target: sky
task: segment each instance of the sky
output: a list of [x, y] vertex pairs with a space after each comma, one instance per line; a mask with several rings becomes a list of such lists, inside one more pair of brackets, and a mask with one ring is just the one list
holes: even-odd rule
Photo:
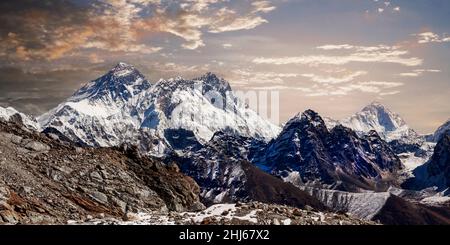
[[342, 119], [354, 113], [373, 101], [380, 102], [401, 115], [411, 127], [422, 133], [430, 133], [450, 118], [450, 0], [398, 0], [394, 1], [368, 0], [242, 0], [238, 1], [228, 0], [58, 0], [17, 0], [0, 2], [0, 106], [12, 106], [21, 111], [34, 115], [40, 115], [66, 99], [85, 83], [102, 75], [119, 62], [127, 62], [138, 68], [151, 82], [172, 77], [196, 78], [209, 71], [227, 79], [234, 90], [253, 91], [279, 91], [280, 107], [280, 122], [284, 122], [299, 112], [312, 108], [324, 116]]

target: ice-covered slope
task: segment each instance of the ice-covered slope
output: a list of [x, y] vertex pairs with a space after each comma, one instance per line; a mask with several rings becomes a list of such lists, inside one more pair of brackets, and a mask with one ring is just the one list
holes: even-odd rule
[[391, 194], [388, 192], [381, 192], [377, 193], [371, 192], [359, 193], [355, 193], [331, 190], [320, 189], [307, 187], [301, 187], [307, 192], [321, 201], [328, 207], [335, 211], [346, 212], [350, 213], [354, 216], [362, 219], [371, 220], [383, 207]]
[[450, 130], [450, 118], [448, 121], [439, 127], [431, 137], [429, 140], [432, 142], [436, 142], [437, 143], [439, 141], [446, 131]]
[[19, 112], [13, 108], [12, 107], [8, 107], [6, 108], [0, 107], [0, 119], [1, 119], [5, 121], [13, 121], [24, 124], [27, 128], [38, 131], [39, 129], [40, 131], [40, 127], [35, 118], [32, 117]]
[[224, 80], [210, 73], [193, 80], [187, 80], [180, 78], [159, 81], [153, 85], [133, 66], [124, 63], [120, 63], [104, 76], [88, 83], [67, 100], [49, 112], [41, 116], [39, 120], [44, 128], [54, 128], [67, 136], [74, 141], [93, 146], [115, 146], [125, 142], [139, 145], [141, 150], [155, 154], [162, 154], [170, 147], [164, 137], [165, 130], [181, 128], [192, 131], [200, 142], [207, 142], [215, 132], [222, 130], [230, 130], [240, 135], [263, 138], [267, 140], [277, 135], [279, 128], [258, 116], [256, 112], [249, 109], [235, 97], [228, 83]]

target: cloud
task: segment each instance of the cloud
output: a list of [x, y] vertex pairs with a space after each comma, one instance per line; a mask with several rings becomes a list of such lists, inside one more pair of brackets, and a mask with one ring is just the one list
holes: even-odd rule
[[399, 76], [408, 77], [417, 77], [423, 75], [425, 73], [437, 73], [441, 72], [441, 70], [433, 69], [416, 69], [412, 71], [404, 73], [400, 73]]
[[103, 63], [104, 61], [104, 59], [100, 58], [97, 54], [93, 53], [89, 55], [89, 61], [94, 64]]
[[340, 77], [326, 76], [319, 75], [313, 74], [300, 74], [304, 77], [310, 78], [313, 82], [322, 83], [333, 84], [344, 83], [352, 81], [357, 77], [367, 74], [367, 72], [365, 71], [356, 71], [345, 75]]
[[435, 43], [450, 42], [450, 37], [444, 34], [443, 35], [439, 35], [435, 33], [431, 32], [422, 32], [424, 33], [414, 34], [412, 35], [417, 36], [419, 45], [420, 44], [433, 43]]
[[[379, 47], [361, 47], [352, 53], [340, 56], [320, 55], [300, 56], [296, 56], [273, 58], [260, 57], [253, 59], [253, 63], [260, 64], [285, 65], [290, 64], [298, 64], [314, 66], [326, 64], [329, 65], [344, 65], [352, 62], [375, 63], [393, 63], [408, 66], [417, 66], [422, 64], [422, 60], [415, 57], [411, 57], [407, 58], [403, 56], [408, 54], [408, 51], [398, 49], [397, 47], [384, 48], [384, 45]], [[330, 47], [325, 47], [329, 50], [330, 50]]]
[[317, 49], [326, 50], [353, 50], [361, 52], [370, 52], [383, 51], [387, 51], [398, 50], [399, 48], [398, 46], [376, 45], [378, 46], [358, 46], [347, 44], [337, 44], [339, 45], [333, 44], [327, 44], [320, 46], [316, 47]]
[[261, 12], [263, 13], [267, 13], [272, 11], [276, 9], [276, 7], [272, 5], [269, 1], [255, 1], [251, 3], [254, 8], [252, 12], [255, 13]]
[[351, 83], [342, 85], [334, 86], [334, 84], [331, 86], [325, 86], [317, 87], [310, 92], [305, 95], [310, 97], [327, 96], [342, 96], [347, 95], [352, 92], [357, 92], [370, 93], [382, 95], [382, 94], [386, 95], [393, 92], [385, 91], [385, 90], [402, 86], [405, 84], [397, 82], [375, 81], [369, 81], [363, 82]]
[[384, 96], [395, 95], [400, 93], [400, 91], [392, 91], [390, 92], [386, 92], [378, 94], [381, 96]]
[[288, 90], [292, 91], [294, 90], [304, 92], [310, 92], [314, 91], [310, 88], [302, 87], [296, 87], [284, 85], [273, 85], [271, 86], [257, 86], [249, 87], [246, 89], [259, 90]]
[[347, 44], [334, 45], [332, 44], [326, 44], [328, 45], [318, 46], [317, 49], [328, 50], [332, 50], [349, 49], [354, 49], [355, 47], [355, 46]]
[[18, 0], [0, 2], [0, 10], [2, 14], [0, 18], [0, 56], [9, 60], [19, 60], [24, 61], [40, 59], [53, 60], [88, 52], [94, 49], [106, 52], [138, 53], [149, 54], [160, 51], [162, 47], [152, 42], [152, 36], [159, 33], [169, 33], [184, 40], [180, 47], [187, 49], [196, 49], [205, 45], [202, 37], [204, 32], [217, 33], [252, 29], [268, 21], [260, 15], [273, 11], [275, 7], [268, 1], [241, 2], [237, 4], [232, 4], [226, 0], [193, 0], [171, 1], [149, 0], [107, 0], [87, 1], [82, 3], [72, 0], [48, 1], [38, 1]]
[[392, 88], [402, 86], [405, 84], [398, 82], [394, 82], [376, 81], [370, 81], [368, 82], [360, 82], [359, 85], [363, 85], [374, 86], [385, 88]]
[[260, 72], [240, 69], [236, 69], [238, 70], [233, 71], [234, 78], [232, 83], [238, 85], [247, 85], [262, 84], [266, 83], [267, 84], [284, 84], [284, 79], [289, 78], [294, 78], [299, 76], [299, 74], [293, 73], [287, 73], [265, 72]]
[[267, 20], [259, 16], [247, 16], [243, 17], [240, 17], [235, 19], [231, 22], [226, 24], [216, 24], [211, 27], [213, 28], [210, 28], [209, 32], [213, 33], [217, 33], [233, 31], [242, 30], [247, 30], [252, 29], [264, 23], [265, 23], [269, 22]]

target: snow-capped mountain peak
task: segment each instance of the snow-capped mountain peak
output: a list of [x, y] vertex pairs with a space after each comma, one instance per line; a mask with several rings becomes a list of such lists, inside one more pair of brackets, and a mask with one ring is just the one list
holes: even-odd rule
[[419, 137], [417, 133], [407, 125], [405, 121], [397, 114], [388, 109], [386, 106], [378, 102], [373, 102], [366, 106], [359, 112], [343, 120], [336, 121], [329, 118], [325, 119], [327, 125], [330, 129], [338, 124], [341, 124], [354, 130], [359, 134], [362, 135], [366, 134], [372, 130], [375, 130], [381, 137], [387, 141], [399, 140], [408, 142], [415, 141]]
[[26, 127], [33, 130], [40, 130], [40, 127], [35, 118], [31, 116], [26, 115], [17, 111], [17, 110], [12, 107], [9, 107], [5, 108], [0, 106], [0, 120], [9, 121], [14, 121], [17, 123], [23, 124]]
[[[196, 79], [190, 80], [179, 77], [166, 80], [162, 79], [153, 85], [133, 66], [125, 63], [119, 63], [103, 76], [88, 83], [67, 100], [54, 109], [39, 118], [44, 128], [51, 127], [63, 133], [73, 140], [94, 146], [115, 146], [126, 142], [139, 145], [142, 151], [160, 154], [170, 148], [170, 143], [165, 138], [165, 130], [170, 129], [183, 129], [192, 131], [197, 139], [203, 143], [209, 141], [216, 131], [229, 130], [239, 135], [269, 139], [275, 136], [279, 131], [278, 127], [259, 117], [256, 112], [250, 110], [237, 100], [228, 82], [210, 72]], [[217, 98], [223, 98], [223, 103], [217, 103]]]
[[450, 119], [448, 119], [447, 122], [440, 126], [431, 137], [430, 141], [438, 143], [437, 142], [439, 141], [446, 131], [450, 130]]
[[126, 101], [135, 95], [140, 93], [145, 90], [149, 89], [151, 85], [139, 71], [133, 66], [121, 62], [104, 75], [86, 84], [71, 97], [71, 101], [78, 101], [87, 98], [91, 100], [105, 99], [105, 97], [110, 97], [107, 99]]
[[399, 128], [406, 125], [405, 121], [397, 114], [394, 113], [387, 108], [379, 102], [372, 102], [371, 104], [363, 108], [360, 114], [362, 117], [365, 113], [367, 119], [373, 119], [367, 117], [372, 117], [377, 120], [369, 123], [374, 123], [379, 125], [384, 128], [384, 131], [394, 131]]
[[225, 93], [231, 91], [231, 88], [228, 82], [222, 78], [217, 77], [214, 73], [208, 72], [207, 73], [198, 78], [197, 78], [193, 80], [197, 80], [202, 81], [203, 89], [202, 93], [207, 93], [208, 91], [213, 90], [218, 92], [225, 96]]

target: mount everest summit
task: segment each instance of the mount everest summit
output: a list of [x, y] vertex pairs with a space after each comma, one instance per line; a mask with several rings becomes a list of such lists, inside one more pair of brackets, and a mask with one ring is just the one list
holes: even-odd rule
[[208, 73], [196, 79], [186, 80], [179, 77], [174, 79], [162, 80], [152, 84], [133, 66], [124, 63], [120, 63], [103, 76], [86, 84], [72, 96], [52, 110], [38, 118], [43, 128], [54, 128], [74, 141], [88, 145], [101, 147], [116, 146], [126, 142], [139, 145], [142, 150], [159, 156], [171, 148], [164, 139], [164, 133], [165, 129], [182, 128], [192, 131], [197, 139], [201, 142], [206, 142], [211, 139], [214, 133], [220, 130], [230, 130], [242, 135], [266, 139], [274, 137], [279, 131], [278, 127], [261, 118], [253, 111], [248, 108], [235, 97], [228, 83], [213, 74]]
[[[293, 117], [281, 128], [260, 117], [237, 98], [227, 81], [209, 73], [194, 79], [177, 78], [150, 82], [132, 65], [120, 63], [103, 76], [86, 84], [65, 101], [35, 120], [10, 108], [0, 108], [0, 120], [21, 123], [28, 130], [40, 131], [54, 139], [84, 148], [137, 147], [138, 154], [155, 157], [169, 166], [174, 162], [182, 173], [193, 178], [200, 188], [199, 195], [204, 204], [245, 201], [256, 201], [289, 205], [299, 207], [310, 206], [319, 210], [329, 209], [356, 213], [357, 217], [387, 219], [385, 214], [393, 211], [389, 207], [401, 205], [416, 209], [429, 210], [424, 207], [417, 207], [407, 201], [413, 196], [414, 201], [435, 200], [434, 194], [445, 195], [450, 183], [445, 179], [448, 166], [448, 124], [443, 125], [434, 135], [422, 136], [409, 127], [401, 117], [379, 103], [373, 102], [351, 117], [340, 121], [322, 117], [316, 112], [308, 110]], [[364, 208], [367, 204], [364, 200], [376, 200], [377, 205]], [[402, 189], [415, 189], [410, 192]]]

